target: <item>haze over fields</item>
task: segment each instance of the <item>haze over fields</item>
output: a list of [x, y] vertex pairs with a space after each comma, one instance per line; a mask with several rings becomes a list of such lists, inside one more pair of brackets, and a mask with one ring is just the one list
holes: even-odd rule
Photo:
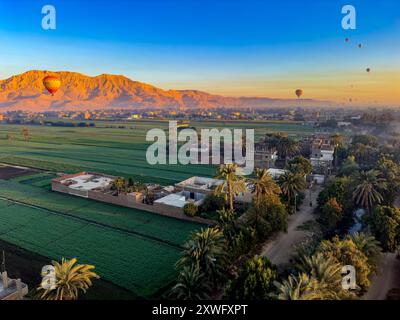
[[[144, 83], [132, 80], [124, 76], [104, 74], [95, 77], [91, 77], [75, 72], [52, 72], [33, 70], [0, 81], [0, 111], [21, 110], [28, 110], [38, 112], [50, 110], [71, 110], [117, 108], [176, 108], [185, 109], [231, 107], [245, 108], [303, 106], [332, 106], [332, 102], [305, 99], [301, 100], [291, 99], [276, 99], [264, 97], [225, 97], [195, 90], [166, 90]], [[62, 84], [60, 89], [53, 98], [44, 87], [42, 81], [45, 75], [58, 75]]]

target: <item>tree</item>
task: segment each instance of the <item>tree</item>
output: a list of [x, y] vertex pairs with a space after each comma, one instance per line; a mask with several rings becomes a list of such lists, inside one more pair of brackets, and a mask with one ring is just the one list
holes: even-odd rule
[[359, 170], [359, 166], [355, 160], [355, 157], [353, 156], [349, 156], [343, 163], [339, 171], [339, 175], [342, 176], [350, 176], [358, 172]]
[[247, 192], [247, 187], [244, 181], [244, 179], [236, 174], [237, 170], [237, 164], [227, 164], [220, 166], [217, 172], [217, 179], [221, 179], [226, 182], [221, 184], [215, 189], [215, 194], [222, 194], [226, 197], [226, 201], [229, 203], [229, 207], [232, 211], [234, 209], [233, 202], [235, 197], [242, 193]]
[[315, 300], [320, 299], [320, 295], [318, 291], [318, 282], [314, 279], [310, 278], [307, 274], [303, 273], [296, 275], [290, 274], [288, 278], [281, 283], [277, 282], [274, 283], [277, 290], [277, 294], [273, 296], [279, 300]]
[[92, 279], [99, 279], [99, 276], [93, 272], [94, 266], [77, 264], [77, 260], [76, 258], [69, 260], [62, 258], [61, 263], [54, 261], [52, 263], [55, 269], [55, 274], [56, 278], [55, 289], [45, 289], [41, 286], [37, 287], [38, 297], [41, 300], [78, 300], [80, 290], [85, 294], [92, 285]]
[[190, 202], [186, 204], [185, 205], [183, 209], [185, 215], [189, 217], [193, 217], [197, 215], [198, 211], [198, 207], [193, 203], [190, 203]]
[[178, 277], [177, 284], [172, 288], [170, 293], [171, 297], [181, 300], [204, 300], [209, 299], [210, 285], [209, 287], [208, 282], [204, 274], [202, 274], [197, 266], [191, 265], [193, 266], [184, 266]]
[[371, 272], [371, 268], [368, 262], [368, 257], [364, 253], [360, 251], [356, 245], [352, 240], [348, 238], [341, 240], [337, 236], [330, 240], [323, 240], [318, 248], [318, 252], [322, 253], [324, 257], [342, 265], [349, 265], [353, 266], [356, 270], [357, 284], [363, 291], [366, 291], [370, 285], [369, 276]]
[[343, 217], [343, 210], [340, 204], [337, 202], [336, 198], [330, 198], [322, 208], [320, 212], [320, 217], [319, 215], [318, 221], [320, 224], [325, 233], [329, 234], [330, 232], [334, 231]]
[[335, 148], [339, 148], [338, 147], [342, 146], [343, 142], [343, 136], [341, 135], [342, 134], [336, 133], [331, 136], [331, 140]]
[[224, 278], [226, 273], [225, 269], [227, 254], [226, 242], [222, 231], [216, 228], [206, 228], [208, 229], [203, 229], [199, 232], [193, 233], [189, 241], [184, 244], [184, 249], [182, 257], [176, 264], [177, 268], [182, 268], [185, 266], [193, 266], [198, 267], [200, 273], [204, 273], [211, 281], [215, 286], [219, 280]]
[[288, 219], [288, 215], [285, 206], [281, 201], [279, 197], [273, 195], [265, 196], [265, 199], [257, 204], [253, 203], [249, 209], [246, 214], [247, 219], [246, 223], [255, 229], [259, 238], [264, 239], [270, 236], [273, 232], [280, 231], [287, 231]]
[[310, 161], [302, 156], [298, 156], [289, 162], [288, 168], [291, 172], [296, 173], [303, 175], [303, 176], [308, 175], [312, 172], [312, 166]]
[[317, 282], [317, 288], [321, 299], [325, 299], [334, 300], [343, 298], [347, 296], [347, 293], [342, 288], [341, 282], [342, 282], [341, 270], [342, 266], [331, 258], [326, 258], [321, 253], [317, 253], [309, 257], [305, 255], [299, 258], [299, 262], [297, 266], [299, 272], [307, 274], [310, 279], [315, 279]]
[[269, 195], [281, 195], [281, 189], [271, 177], [266, 169], [256, 169], [255, 173], [256, 177], [253, 180], [254, 190], [253, 188], [254, 200], [255, 204], [258, 205]]
[[375, 208], [370, 216], [365, 219], [372, 233], [379, 242], [381, 243], [382, 247], [385, 251], [394, 252], [400, 245], [400, 209], [386, 206], [379, 206]]
[[223, 196], [220, 195], [210, 194], [205, 197], [205, 198], [200, 208], [201, 212], [209, 213], [210, 212], [215, 212], [223, 209], [225, 205], [226, 202]]
[[269, 293], [271, 290], [273, 283], [277, 276], [276, 272], [267, 258], [256, 256], [247, 261], [239, 272], [238, 276], [229, 282], [226, 288], [225, 297], [230, 300], [261, 300], [269, 298]]
[[355, 188], [353, 193], [353, 197], [356, 204], [361, 206], [369, 211], [377, 204], [381, 203], [383, 199], [382, 194], [382, 190], [385, 190], [387, 186], [385, 179], [379, 177], [379, 172], [375, 170], [368, 171], [361, 171], [354, 179]]
[[389, 157], [382, 154], [377, 163], [377, 169], [380, 173], [379, 177], [385, 179], [388, 187], [382, 190], [383, 196], [383, 201], [385, 205], [392, 206], [394, 203], [396, 198], [400, 192], [400, 166]]
[[117, 190], [118, 194], [119, 194], [125, 190], [126, 186], [126, 182], [124, 178], [120, 177], [119, 177], [115, 179], [114, 184], [114, 185]]
[[148, 188], [146, 186], [144, 189], [144, 197], [143, 201], [144, 203], [149, 205], [153, 205], [155, 198], [154, 192]]
[[300, 152], [300, 148], [299, 143], [286, 137], [282, 137], [280, 142], [277, 146], [277, 150], [279, 155], [285, 160], [285, 164], [287, 164], [288, 158], [299, 154]]
[[306, 187], [306, 182], [303, 175], [290, 172], [286, 172], [285, 174], [280, 177], [279, 182], [282, 192], [287, 198], [288, 202], [288, 208], [289, 206], [291, 213], [292, 211], [292, 202], [294, 199], [295, 203], [295, 207], [296, 205], [296, 196], [303, 191]]
[[376, 268], [380, 260], [381, 254], [382, 248], [381, 250], [380, 243], [374, 237], [369, 234], [356, 232], [356, 233], [350, 236], [347, 236], [347, 238], [352, 240], [356, 246], [368, 259], [369, 264], [376, 272]]
[[335, 133], [335, 134], [331, 136], [331, 140], [334, 146], [334, 160], [335, 168], [337, 169], [339, 165], [339, 150], [342, 146], [343, 142], [343, 137], [339, 133]]
[[352, 139], [352, 144], [354, 145], [359, 144], [368, 145], [373, 147], [377, 147], [378, 145], [378, 141], [377, 137], [370, 135], [355, 135]]

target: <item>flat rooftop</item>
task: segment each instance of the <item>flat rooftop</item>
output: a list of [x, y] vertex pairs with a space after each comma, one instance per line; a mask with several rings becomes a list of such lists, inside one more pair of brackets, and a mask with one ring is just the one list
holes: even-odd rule
[[214, 178], [199, 177], [195, 176], [176, 184], [176, 186], [181, 187], [187, 187], [196, 189], [207, 190], [212, 190], [217, 186], [225, 182], [221, 181], [223, 180], [213, 179]]
[[182, 208], [189, 202], [185, 199], [187, 198], [183, 195], [177, 194], [171, 194], [167, 196], [166, 196], [155, 201], [153, 202], [156, 203], [163, 204], [180, 208]]
[[108, 177], [92, 174], [82, 174], [66, 178], [65, 180], [59, 180], [60, 183], [67, 186], [72, 189], [76, 190], [89, 191], [99, 189], [103, 189], [109, 186], [114, 180], [114, 179]]
[[[11, 295], [13, 295], [17, 294], [17, 287], [16, 280], [12, 279], [7, 280], [9, 281], [9, 283], [8, 288], [4, 288], [4, 285], [2, 280], [0, 276], [0, 300], [8, 299]], [[28, 288], [26, 284], [21, 282], [21, 291], [22, 289], [21, 295], [24, 296], [27, 294]]]

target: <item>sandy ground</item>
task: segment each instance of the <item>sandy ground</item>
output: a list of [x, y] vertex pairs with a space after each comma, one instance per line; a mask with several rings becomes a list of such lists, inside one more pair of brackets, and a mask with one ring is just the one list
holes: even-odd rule
[[385, 254], [379, 267], [379, 272], [377, 275], [373, 276], [371, 280], [372, 284], [368, 291], [363, 298], [365, 300], [385, 300], [389, 291], [392, 289], [400, 286], [400, 260], [396, 258], [396, 254], [390, 253]]
[[281, 232], [275, 236], [272, 240], [268, 241], [263, 247], [261, 255], [266, 256], [271, 260], [271, 262], [277, 265], [288, 263], [293, 253], [294, 255], [296, 245], [307, 239], [309, 233], [304, 230], [297, 230], [297, 228], [306, 222], [315, 219], [315, 217], [312, 213], [316, 206], [316, 200], [321, 188], [317, 187], [312, 191], [311, 198], [313, 203], [313, 207], [310, 207], [310, 192], [307, 190], [305, 194], [305, 198], [301, 210], [289, 217], [288, 224], [288, 232], [286, 233]]

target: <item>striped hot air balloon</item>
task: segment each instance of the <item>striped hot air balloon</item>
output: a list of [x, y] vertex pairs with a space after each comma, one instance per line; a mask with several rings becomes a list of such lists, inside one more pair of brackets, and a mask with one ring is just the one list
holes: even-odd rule
[[53, 97], [56, 92], [57, 92], [61, 85], [61, 82], [58, 77], [54, 76], [46, 76], [43, 80], [43, 84], [44, 86]]

